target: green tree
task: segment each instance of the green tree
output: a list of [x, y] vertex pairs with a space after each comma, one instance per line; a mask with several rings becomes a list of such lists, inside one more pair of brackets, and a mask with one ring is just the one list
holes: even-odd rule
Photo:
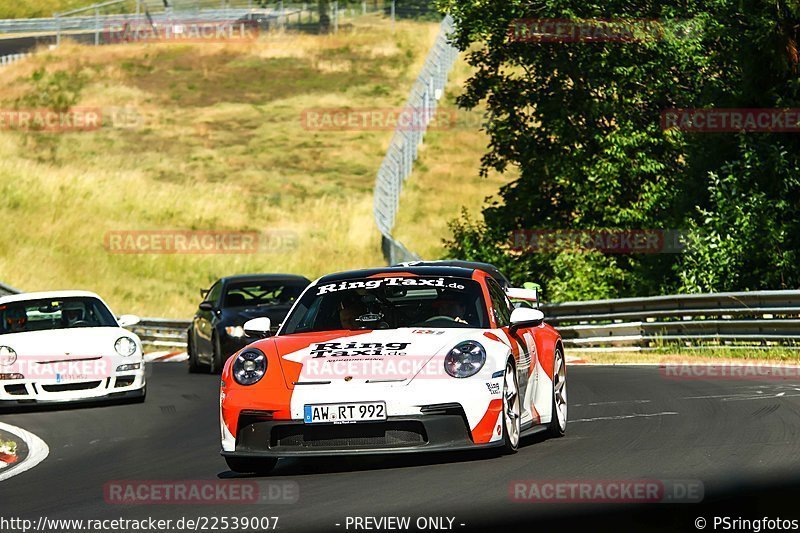
[[[800, 20], [796, 3], [749, 0], [584, 1], [566, 0], [485, 2], [478, 0], [442, 0], [439, 7], [452, 13], [458, 26], [453, 38], [475, 70], [458, 102], [467, 109], [485, 105], [493, 119], [485, 125], [491, 141], [482, 163], [482, 172], [518, 167], [520, 178], [500, 190], [498, 200], [485, 208], [480, 223], [464, 218], [453, 223], [453, 239], [447, 243], [450, 256], [493, 260], [515, 274], [518, 280], [540, 279], [552, 299], [655, 294], [680, 290], [730, 290], [798, 286], [800, 270], [795, 259], [800, 231], [798, 175], [800, 148], [796, 133], [681, 133], [661, 129], [661, 113], [668, 108], [740, 107], [799, 107], [796, 40]], [[517, 229], [675, 229], [689, 232], [686, 254], [579, 254], [571, 259], [555, 253], [519, 254], [508, 248], [509, 234]], [[510, 30], [519, 19], [617, 20], [634, 29], [634, 39], [614, 42], [527, 42], [509, 37]], [[714, 235], [728, 235], [722, 229], [749, 221], [747, 228], [732, 234], [736, 247], [714, 248]], [[769, 221], [762, 219], [765, 210], [773, 211]], [[730, 203], [747, 199], [734, 210]]]

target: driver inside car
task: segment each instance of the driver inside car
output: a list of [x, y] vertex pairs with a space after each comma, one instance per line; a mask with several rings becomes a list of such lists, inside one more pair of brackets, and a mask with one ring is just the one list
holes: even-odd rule
[[457, 323], [468, 324], [467, 320], [464, 318], [466, 315], [466, 307], [460, 299], [450, 298], [442, 298], [437, 303], [438, 314], [441, 316], [450, 318]]
[[84, 307], [79, 304], [65, 304], [62, 309], [61, 318], [63, 327], [70, 327], [80, 322], [85, 322], [84, 313]]
[[339, 317], [342, 329], [347, 330], [352, 330], [359, 329], [360, 327], [356, 320], [367, 312], [366, 306], [361, 301], [356, 300], [354, 301], [341, 301], [339, 312]]
[[24, 309], [12, 307], [6, 311], [5, 318], [5, 324], [7, 332], [12, 333], [25, 331], [27, 322], [27, 315]]

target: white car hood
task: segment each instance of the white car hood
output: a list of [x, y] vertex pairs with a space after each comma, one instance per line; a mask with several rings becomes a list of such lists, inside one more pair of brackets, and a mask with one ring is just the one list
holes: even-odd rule
[[114, 347], [115, 341], [124, 335], [134, 340], [140, 349], [140, 343], [138, 337], [134, 334], [122, 328], [116, 327], [88, 327], [86, 328], [58, 329], [16, 333], [0, 335], [0, 346], [9, 346], [20, 356], [32, 358], [49, 357], [55, 357], [59, 360], [80, 360], [88, 357], [107, 356], [118, 356]]

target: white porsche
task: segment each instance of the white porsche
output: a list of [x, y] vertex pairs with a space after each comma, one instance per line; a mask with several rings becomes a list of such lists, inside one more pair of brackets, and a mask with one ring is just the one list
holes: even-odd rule
[[96, 294], [84, 290], [28, 293], [0, 297], [0, 406], [34, 403], [67, 402], [106, 399], [121, 399], [144, 402], [146, 394], [145, 365], [140, 338], [123, 327], [138, 323], [138, 317], [124, 314], [118, 321], [104, 301]]

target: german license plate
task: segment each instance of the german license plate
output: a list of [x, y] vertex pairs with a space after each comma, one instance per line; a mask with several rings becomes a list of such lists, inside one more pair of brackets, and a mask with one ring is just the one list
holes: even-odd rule
[[327, 423], [342, 424], [365, 422], [385, 421], [387, 417], [385, 402], [366, 402], [361, 403], [321, 404], [304, 406], [304, 423], [309, 424]]

